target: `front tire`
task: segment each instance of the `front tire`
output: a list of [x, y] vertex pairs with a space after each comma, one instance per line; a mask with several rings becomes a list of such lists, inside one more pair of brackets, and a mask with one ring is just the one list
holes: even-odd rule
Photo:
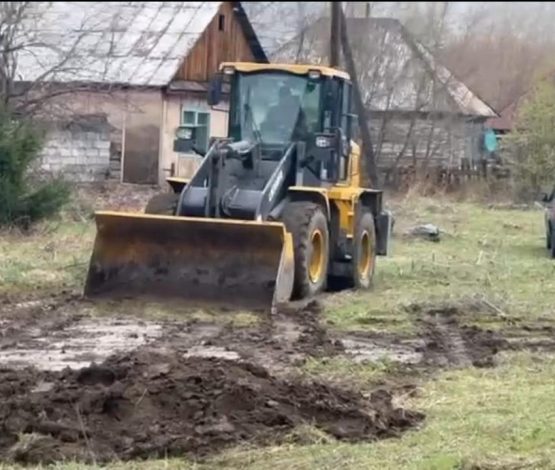
[[550, 232], [550, 254], [551, 258], [555, 259], [555, 231], [552, 229]]
[[376, 236], [374, 218], [372, 213], [363, 209], [359, 215], [355, 229], [354, 238], [352, 269], [353, 273], [353, 282], [355, 289], [369, 289], [372, 285], [374, 276], [376, 259]]
[[327, 219], [321, 207], [317, 204], [309, 202], [292, 202], [287, 205], [283, 215], [283, 221], [288, 231], [292, 233], [294, 248], [295, 269], [293, 293], [293, 298], [305, 298], [313, 296], [326, 288], [329, 258], [329, 233]]

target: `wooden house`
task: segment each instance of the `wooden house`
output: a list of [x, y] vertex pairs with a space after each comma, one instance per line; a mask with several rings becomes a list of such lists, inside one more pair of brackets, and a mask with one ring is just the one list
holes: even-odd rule
[[[224, 136], [227, 130], [226, 102], [216, 108], [208, 107], [206, 100], [209, 79], [223, 61], [245, 61], [268, 62], [240, 2], [31, 2], [35, 14], [25, 25], [28, 44], [24, 53], [18, 53], [17, 78], [22, 85], [39, 83], [45, 88], [59, 90], [49, 98], [48, 112], [62, 115], [69, 123], [74, 116], [105, 115], [110, 129], [110, 144], [98, 143], [94, 130], [88, 129], [90, 144], [86, 153], [82, 138], [76, 143], [67, 127], [59, 128], [51, 134], [56, 141], [47, 145], [48, 151], [43, 157], [43, 168], [48, 171], [61, 172], [76, 180], [93, 181], [109, 177], [132, 183], [161, 183], [169, 174], [188, 176], [198, 163], [198, 156], [174, 151], [175, 132], [182, 126], [196, 126], [198, 147], [207, 147], [209, 136]], [[99, 146], [96, 156], [91, 157], [91, 147]]]
[[[390, 18], [351, 18], [346, 19], [350, 41], [357, 69], [358, 79], [366, 106], [369, 111], [374, 150], [379, 167], [386, 172], [401, 166], [415, 167], [419, 166], [457, 168], [465, 164], [477, 163], [484, 157], [483, 144], [486, 120], [497, 115], [495, 111], [439, 62], [432, 53], [414, 38], [398, 20]], [[328, 63], [330, 20], [324, 17], [312, 24], [298, 36], [271, 55], [271, 61]]]

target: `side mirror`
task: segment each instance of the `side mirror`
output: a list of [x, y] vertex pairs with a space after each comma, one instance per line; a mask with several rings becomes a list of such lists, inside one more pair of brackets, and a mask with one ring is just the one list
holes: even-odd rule
[[222, 74], [217, 74], [210, 80], [207, 101], [209, 106], [215, 106], [221, 102], [222, 92]]

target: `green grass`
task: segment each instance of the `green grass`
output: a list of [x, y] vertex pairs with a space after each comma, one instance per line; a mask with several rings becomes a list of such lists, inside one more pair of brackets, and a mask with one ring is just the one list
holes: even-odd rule
[[0, 295], [14, 294], [47, 293], [54, 293], [64, 289], [74, 289], [83, 285], [94, 238], [94, 226], [92, 222], [75, 222], [61, 221], [44, 223], [34, 227], [31, 234], [24, 234], [16, 230], [0, 232]]
[[343, 385], [347, 383], [359, 387], [367, 387], [386, 377], [397, 370], [397, 363], [392, 363], [384, 359], [374, 362], [357, 363], [339, 355], [338, 357], [325, 358], [321, 359], [309, 358], [303, 366], [302, 371], [308, 377], [320, 380], [324, 380], [328, 383], [336, 383]]
[[[473, 204], [457, 204], [435, 200], [417, 199], [397, 204], [395, 233], [392, 256], [378, 257], [374, 291], [332, 296], [327, 300], [327, 320], [340, 329], [364, 329], [379, 332], [410, 332], [413, 327], [405, 306], [415, 303], [459, 301], [464, 298], [484, 297], [510, 318], [534, 319], [544, 316], [552, 316], [555, 303], [555, 264], [548, 256], [545, 245], [542, 211], [493, 210]], [[439, 243], [420, 240], [407, 240], [402, 236], [408, 228], [420, 223], [434, 223], [447, 232]]]

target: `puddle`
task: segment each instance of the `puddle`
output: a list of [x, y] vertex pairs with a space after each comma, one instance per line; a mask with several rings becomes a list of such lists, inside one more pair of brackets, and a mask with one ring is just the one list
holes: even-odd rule
[[125, 351], [130, 351], [147, 344], [159, 338], [162, 332], [161, 326], [153, 323], [125, 321], [115, 321], [85, 320], [68, 327], [40, 337], [39, 331], [33, 332], [31, 341], [24, 341], [16, 342], [0, 351], [0, 363], [1, 367], [24, 368], [31, 365], [41, 370], [59, 371], [67, 367], [77, 369], [88, 366], [93, 362], [101, 362], [111, 355]]
[[423, 359], [423, 355], [420, 351], [424, 342], [417, 340], [408, 342], [405, 344], [381, 344], [377, 341], [359, 338], [342, 338], [341, 340], [347, 355], [351, 356], [352, 360], [357, 363], [368, 362], [392, 361], [407, 364], [415, 364], [420, 363]]
[[210, 346], [196, 346], [189, 349], [188, 353], [185, 353], [183, 357], [187, 358], [194, 357], [211, 358], [215, 358], [231, 360], [239, 360], [240, 358], [239, 354], [234, 351], [230, 351], [222, 347]]

